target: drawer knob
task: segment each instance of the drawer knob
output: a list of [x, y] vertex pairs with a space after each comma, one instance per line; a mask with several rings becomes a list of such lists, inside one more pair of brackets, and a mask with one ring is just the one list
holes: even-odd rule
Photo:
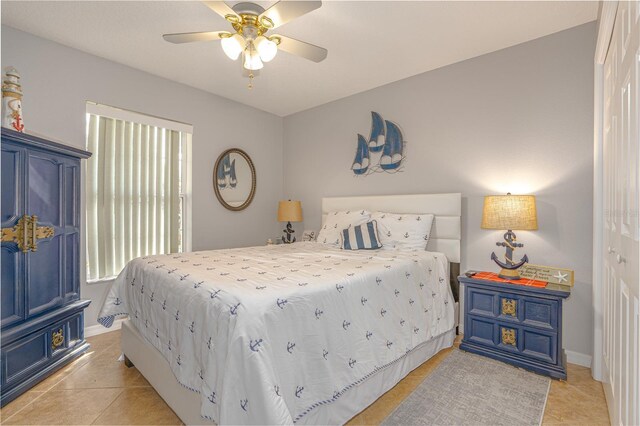
[[61, 346], [64, 342], [63, 329], [61, 328], [57, 331], [52, 333], [52, 350], [54, 350]]
[[502, 344], [516, 346], [516, 331], [513, 329], [502, 328], [501, 330], [502, 336]]
[[513, 317], [517, 317], [517, 300], [509, 299], [502, 299], [502, 305], [501, 309], [502, 315], [509, 315]]

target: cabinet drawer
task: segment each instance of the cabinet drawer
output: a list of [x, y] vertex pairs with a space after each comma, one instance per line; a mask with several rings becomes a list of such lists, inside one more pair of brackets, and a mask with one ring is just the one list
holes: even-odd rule
[[2, 385], [11, 385], [15, 383], [19, 383], [24, 377], [37, 370], [49, 361], [49, 357], [48, 332], [41, 331], [27, 336], [7, 346], [2, 348], [2, 373], [3, 378]]
[[478, 344], [507, 353], [517, 354], [522, 356], [552, 364], [558, 364], [558, 333], [537, 328], [526, 327], [506, 322], [500, 322], [481, 316], [468, 315], [465, 330], [464, 340]]
[[467, 287], [467, 300], [465, 300], [467, 308], [467, 313], [477, 315], [492, 317], [496, 317], [497, 312], [495, 308], [497, 293], [473, 287]]
[[19, 383], [58, 358], [83, 341], [83, 313], [80, 312], [53, 325], [27, 335], [1, 348], [2, 370], [2, 385], [12, 386]]
[[79, 313], [63, 321], [58, 323], [49, 329], [49, 338], [51, 350], [51, 356], [55, 357], [64, 352], [68, 349], [74, 347], [75, 345], [83, 340], [83, 313]]
[[522, 321], [525, 325], [550, 329], [557, 330], [558, 326], [558, 301], [540, 298], [526, 297], [522, 299]]
[[470, 286], [467, 291], [468, 302], [467, 309], [467, 314], [497, 319], [504, 321], [517, 323], [531, 327], [537, 327], [556, 332], [558, 325], [558, 311], [559, 305], [557, 300], [520, 294], [494, 291]]

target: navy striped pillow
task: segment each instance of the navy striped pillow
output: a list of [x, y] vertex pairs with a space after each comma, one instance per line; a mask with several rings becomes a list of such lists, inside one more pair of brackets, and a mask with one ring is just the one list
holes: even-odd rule
[[341, 232], [342, 242], [342, 249], [348, 250], [371, 249], [378, 249], [382, 247], [378, 234], [376, 221], [371, 221], [357, 226], [351, 226]]

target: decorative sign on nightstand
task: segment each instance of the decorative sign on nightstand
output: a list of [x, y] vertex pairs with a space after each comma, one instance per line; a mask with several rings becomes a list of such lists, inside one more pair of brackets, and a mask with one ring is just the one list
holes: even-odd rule
[[314, 230], [304, 230], [302, 237], [302, 241], [315, 241], [317, 236], [317, 232]]
[[574, 271], [572, 270], [547, 266], [530, 264], [524, 264], [518, 271], [520, 276], [526, 278], [534, 280], [545, 281], [549, 283], [570, 286], [574, 286]]

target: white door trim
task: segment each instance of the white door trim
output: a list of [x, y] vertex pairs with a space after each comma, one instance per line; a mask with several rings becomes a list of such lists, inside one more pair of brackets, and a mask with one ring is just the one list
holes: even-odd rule
[[593, 244], [592, 299], [594, 324], [593, 355], [591, 367], [593, 378], [602, 382], [603, 342], [603, 284], [602, 280], [603, 236], [604, 205], [603, 194], [603, 124], [604, 102], [604, 75], [603, 68], [611, 39], [618, 5], [618, 1], [602, 1], [600, 5], [599, 25], [594, 63], [594, 172], [593, 223]]

